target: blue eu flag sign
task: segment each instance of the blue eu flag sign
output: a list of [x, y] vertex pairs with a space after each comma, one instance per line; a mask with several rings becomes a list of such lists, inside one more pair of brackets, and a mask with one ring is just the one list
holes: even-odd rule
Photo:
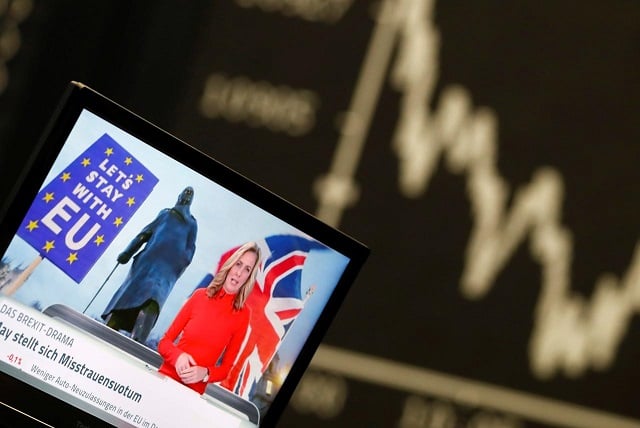
[[20, 227], [18, 235], [39, 252], [42, 257], [47, 259], [63, 271], [78, 284], [150, 194], [159, 180], [149, 170], [108, 135], [104, 134], [83, 153], [42, 189], [32, 204]]

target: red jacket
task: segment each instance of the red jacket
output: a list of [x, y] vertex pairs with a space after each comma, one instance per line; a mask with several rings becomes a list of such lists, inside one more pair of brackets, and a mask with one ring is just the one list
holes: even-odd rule
[[[208, 367], [209, 371], [209, 382], [217, 382], [225, 379], [236, 358], [247, 331], [250, 317], [250, 311], [246, 306], [240, 310], [234, 310], [233, 305], [234, 295], [227, 294], [222, 289], [212, 298], [207, 297], [205, 288], [196, 290], [179, 311], [176, 317], [158, 344], [158, 351], [165, 360], [158, 371], [180, 382], [180, 378], [175, 369], [175, 363], [178, 357], [184, 352], [190, 354], [195, 360], [198, 366]], [[205, 391], [206, 383], [202, 382], [185, 385], [200, 393]], [[222, 361], [218, 363], [224, 350]], [[173, 343], [180, 336], [177, 344]]]

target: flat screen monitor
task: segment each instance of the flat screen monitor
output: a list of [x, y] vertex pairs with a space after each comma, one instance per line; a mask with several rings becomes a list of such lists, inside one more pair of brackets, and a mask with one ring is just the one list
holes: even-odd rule
[[79, 82], [71, 82], [24, 174], [0, 213], [0, 418], [7, 425], [22, 426], [28, 422], [44, 426], [220, 427], [274, 426], [368, 254], [370, 249]]

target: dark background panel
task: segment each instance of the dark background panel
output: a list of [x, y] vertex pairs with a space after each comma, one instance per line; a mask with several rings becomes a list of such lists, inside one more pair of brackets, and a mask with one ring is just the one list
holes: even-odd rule
[[282, 426], [297, 426], [320, 427], [333, 426], [339, 421], [340, 426], [379, 426], [405, 428], [436, 427], [461, 427], [542, 428], [552, 426], [544, 422], [485, 407], [481, 407], [454, 399], [428, 394], [412, 393], [339, 376], [329, 372], [311, 369], [305, 376], [284, 414]]

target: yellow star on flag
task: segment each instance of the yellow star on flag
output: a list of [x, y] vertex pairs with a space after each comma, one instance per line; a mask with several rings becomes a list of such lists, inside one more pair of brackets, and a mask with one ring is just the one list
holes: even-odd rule
[[47, 192], [42, 199], [47, 203], [54, 199], [54, 193], [52, 192]]
[[108, 156], [110, 156], [114, 153], [113, 148], [108, 148], [105, 150], [105, 154]]
[[25, 227], [31, 232], [35, 229], [39, 227], [38, 225], [38, 221], [36, 220], [31, 220], [33, 221], [29, 221], [28, 225]]
[[51, 249], [55, 248], [54, 243], [54, 241], [46, 241], [45, 245], [42, 248], [44, 251], [48, 253]]
[[84, 158], [81, 162], [81, 164], [85, 167], [89, 166], [91, 163], [90, 159], [88, 158]]
[[70, 253], [67, 259], [66, 260], [70, 265], [76, 261], [78, 260], [77, 253], [78, 252], [73, 252], [75, 253]]
[[133, 197], [129, 197], [127, 200], [126, 204], [130, 207], [135, 204], [135, 198]]
[[143, 181], [144, 179], [142, 174], [139, 174], [137, 175], [135, 180], [139, 183]]
[[131, 157], [127, 157], [124, 161], [124, 162], [126, 165], [130, 165], [133, 162]]
[[60, 177], [63, 182], [65, 182], [71, 178], [71, 174], [68, 172], [64, 172], [61, 177]]
[[113, 225], [114, 224], [117, 228], [118, 227], [123, 224], [123, 220], [122, 217], [117, 217], [114, 221]]
[[104, 235], [98, 235], [94, 241], [94, 243], [98, 246], [104, 243]]

